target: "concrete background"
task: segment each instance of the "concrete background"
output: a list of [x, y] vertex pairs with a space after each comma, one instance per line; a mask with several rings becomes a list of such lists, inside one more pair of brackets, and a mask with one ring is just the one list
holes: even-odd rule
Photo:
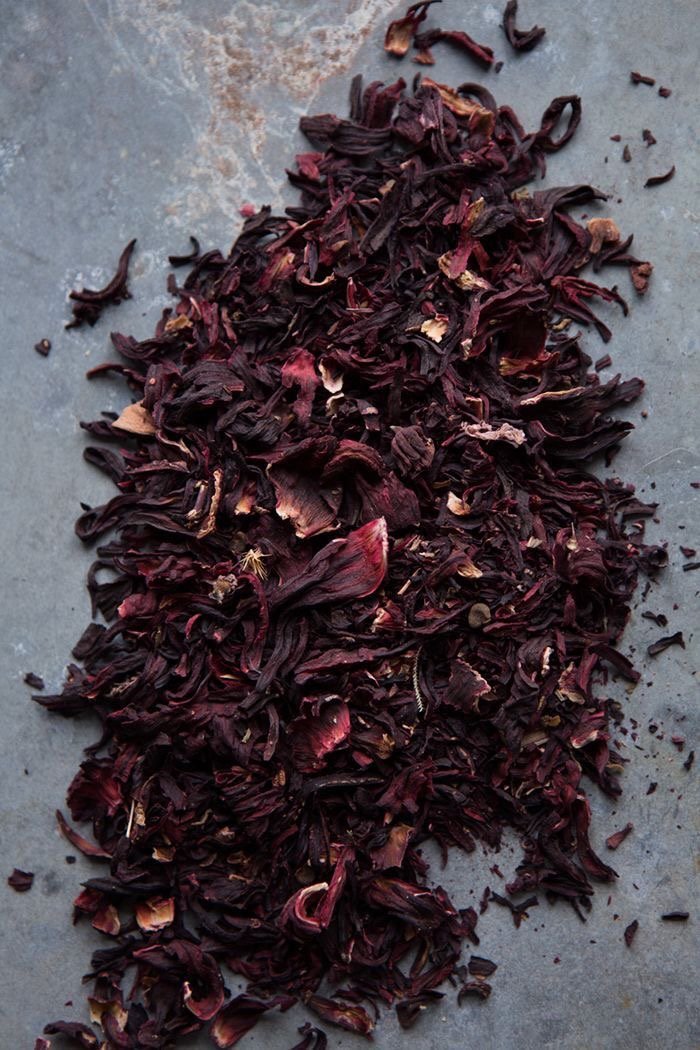
[[[89, 612], [83, 579], [91, 557], [72, 535], [79, 500], [98, 503], [111, 489], [80, 457], [85, 440], [77, 421], [126, 403], [125, 391], [113, 380], [83, 381], [84, 370], [107, 357], [111, 327], [146, 337], [165, 302], [166, 253], [185, 250], [189, 233], [226, 250], [239, 225], [240, 204], [291, 201], [282, 171], [302, 143], [294, 126], [303, 112], [345, 111], [348, 77], [359, 70], [369, 78], [411, 77], [418, 67], [388, 59], [380, 48], [385, 25], [399, 10], [391, 0], [27, 0], [0, 0], [0, 138], [2, 363], [0, 484], [3, 620], [0, 635], [0, 829], [2, 933], [0, 1048], [25, 1050], [48, 1019], [86, 1019], [80, 979], [100, 938], [88, 925], [70, 926], [71, 900], [95, 866], [81, 857], [69, 867], [52, 818], [95, 727], [48, 715], [30, 702], [21, 674], [34, 669], [54, 688]], [[500, 963], [491, 1000], [457, 1010], [452, 992], [408, 1034], [388, 1014], [376, 1031], [376, 1047], [593, 1050], [700, 1048], [698, 993], [699, 762], [690, 773], [681, 768], [689, 748], [700, 750], [697, 687], [692, 671], [699, 573], [682, 573], [679, 545], [700, 546], [693, 480], [700, 480], [697, 431], [698, 176], [696, 62], [700, 41], [695, 0], [662, 5], [655, 0], [530, 0], [521, 4], [521, 25], [545, 24], [545, 42], [530, 55], [514, 56], [499, 29], [500, 6], [445, 0], [428, 24], [465, 29], [506, 60], [502, 73], [484, 76], [492, 91], [532, 126], [553, 96], [578, 91], [584, 100], [584, 121], [574, 142], [550, 162], [548, 183], [591, 181], [614, 197], [607, 209], [656, 268], [649, 296], [614, 321], [613, 367], [648, 379], [645, 401], [630, 410], [638, 426], [613, 468], [662, 505], [651, 535], [669, 542], [670, 567], [647, 598], [646, 607], [669, 615], [669, 632], [683, 628], [689, 643], [648, 661], [644, 647], [663, 632], [635, 614], [625, 641], [644, 672], [641, 685], [623, 703], [641, 727], [617, 808], [594, 796], [596, 843], [631, 819], [636, 829], [613, 858], [620, 875], [610, 903], [601, 891], [585, 927], [566, 909], [542, 904], [518, 932], [503, 909], [492, 907], [480, 923], [481, 952]], [[135, 298], [108, 313], [97, 328], [64, 333], [67, 291], [81, 281], [96, 287], [111, 273], [120, 249], [132, 235], [139, 238], [131, 285]], [[456, 863], [435, 875], [463, 906], [500, 880], [487, 870], [496, 859], [508, 877], [518, 857], [506, 848], [501, 856]], [[261, 1024], [240, 1046], [276, 1049], [295, 1043], [301, 1010]], [[433, 76], [454, 84], [482, 77], [470, 60], [438, 45]], [[14, 865], [37, 873], [33, 891], [18, 896], [4, 884]], [[674, 89], [670, 99], [628, 81], [633, 68]], [[643, 180], [674, 163], [678, 173], [669, 185], [644, 190]], [[659, 913], [675, 908], [692, 912], [686, 925], [662, 924]], [[349, 1050], [365, 1042], [331, 1031], [328, 1045]], [[623, 928], [635, 917], [641, 924], [632, 950], [622, 943]], [[55, 344], [46, 361], [31, 349], [44, 336]], [[670, 743], [671, 733], [684, 733], [688, 742], [682, 755]], [[594, 358], [605, 351], [594, 335], [585, 337]], [[647, 149], [640, 136], [648, 126], [659, 142]], [[630, 144], [632, 162], [620, 161], [623, 143]], [[652, 719], [665, 737], [647, 732]]]

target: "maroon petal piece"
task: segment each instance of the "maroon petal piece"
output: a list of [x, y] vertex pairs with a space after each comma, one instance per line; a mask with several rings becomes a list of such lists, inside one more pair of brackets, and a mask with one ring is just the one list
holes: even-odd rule
[[7, 879], [7, 884], [18, 893], [24, 893], [30, 890], [34, 881], [34, 873], [15, 868]]
[[97, 1050], [99, 1044], [99, 1040], [91, 1028], [79, 1022], [56, 1021], [45, 1026], [44, 1033], [50, 1035], [61, 1035], [67, 1038], [73, 1045], [81, 1047], [85, 1050]]
[[317, 995], [313, 995], [307, 1000], [306, 1005], [323, 1020], [338, 1027], [351, 1031], [364, 1036], [370, 1036], [374, 1027], [374, 1023], [367, 1012], [360, 1006], [353, 1006], [342, 1002]]
[[246, 994], [241, 994], [236, 997], [220, 1010], [211, 1026], [210, 1033], [215, 1046], [224, 1050], [236, 1045], [244, 1035], [254, 1027], [263, 1014], [279, 1005], [284, 1010], [290, 1006], [293, 1001], [280, 996], [267, 1002]]
[[347, 538], [332, 541], [311, 560], [303, 573], [277, 588], [270, 596], [271, 606], [289, 608], [303, 604], [309, 606], [325, 603], [335, 603], [368, 596], [380, 586], [386, 574], [388, 562], [388, 535], [386, 521], [382, 517], [349, 534]]
[[430, 6], [441, 0], [424, 0], [410, 6], [404, 17], [391, 22], [386, 31], [384, 47], [386, 51], [398, 57], [403, 57], [409, 49], [419, 26], [425, 20]]

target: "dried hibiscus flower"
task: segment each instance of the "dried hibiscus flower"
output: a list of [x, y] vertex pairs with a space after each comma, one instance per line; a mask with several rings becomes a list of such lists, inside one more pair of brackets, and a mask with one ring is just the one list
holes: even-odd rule
[[[92, 826], [88, 839], [58, 814], [62, 834], [106, 869], [85, 883], [74, 908], [110, 941], [93, 956], [93, 1015], [110, 1047], [166, 1047], [207, 1026], [217, 1047], [234, 1046], [265, 1014], [300, 1001], [325, 1023], [370, 1036], [380, 1003], [396, 1005], [401, 1025], [409, 1028], [450, 976], [460, 978], [459, 1000], [488, 997], [495, 964], [478, 956], [459, 966], [464, 941], [477, 945], [475, 908], [459, 908], [431, 880], [422, 848], [428, 840], [469, 854], [478, 843], [497, 848], [507, 827], [520, 836], [523, 856], [501, 894], [484, 893], [521, 925], [541, 893], [585, 910], [596, 883], [616, 876], [591, 847], [584, 776], [614, 798], [622, 761], [613, 739], [616, 710], [603, 687], [609, 669], [634, 682], [639, 676], [617, 648], [640, 573], [655, 574], [666, 553], [641, 541], [641, 525], [655, 509], [640, 502], [629, 485], [591, 473], [591, 460], [618, 447], [633, 426], [615, 414], [643, 391], [639, 379], [600, 379], [582, 345], [580, 327], [611, 335], [594, 310], [596, 301], [627, 306], [617, 287], [594, 283], [586, 268], [628, 267], [639, 291], [652, 266], [635, 258], [610, 217], [579, 224], [571, 210], [604, 198], [589, 184], [542, 188], [547, 156], [569, 141], [581, 118], [578, 96], [556, 98], [530, 133], [479, 84], [369, 84], [354, 79], [348, 119], [326, 114], [301, 120], [312, 146], [290, 176], [301, 197], [284, 217], [251, 209], [229, 255], [199, 249], [170, 261], [191, 268], [149, 340], [112, 334], [117, 361], [95, 369], [124, 377], [134, 397], [121, 413], [82, 424], [94, 440], [85, 457], [114, 481], [117, 492], [103, 507], [86, 508], [75, 526], [81, 540], [98, 545], [87, 583], [96, 618], [78, 641], [62, 692], [34, 698], [51, 712], [97, 715], [105, 730], [68, 788], [70, 818]], [[387, 50], [405, 54], [430, 6], [423, 2], [389, 27]], [[59, 1021], [46, 1029], [96, 1046], [87, 1027]], [[307, 1024], [298, 1050], [323, 1050], [326, 1035]], [[223, 981], [228, 970], [248, 986], [231, 999]], [[627, 828], [607, 840], [615, 849]]]
[[76, 328], [87, 322], [91, 327], [96, 323], [107, 305], [116, 304], [131, 297], [127, 285], [129, 263], [136, 243], [134, 238], [126, 245], [119, 258], [117, 269], [114, 276], [103, 289], [93, 290], [85, 288], [71, 291], [69, 297], [73, 302], [72, 311], [73, 319], [64, 326], [67, 328]]
[[398, 57], [403, 57], [410, 48], [419, 26], [427, 16], [428, 10], [433, 3], [439, 3], [441, 0], [424, 0], [409, 7], [404, 17], [391, 22], [387, 29], [384, 46], [386, 51]]
[[34, 879], [34, 872], [26, 872], [20, 869], [15, 868], [7, 879], [7, 884], [18, 893], [28, 892], [32, 887]]
[[518, 0], [508, 0], [503, 16], [503, 29], [510, 45], [517, 51], [528, 51], [533, 49], [545, 35], [546, 31], [543, 27], [534, 26], [528, 31], [518, 29], [515, 24], [517, 18]]

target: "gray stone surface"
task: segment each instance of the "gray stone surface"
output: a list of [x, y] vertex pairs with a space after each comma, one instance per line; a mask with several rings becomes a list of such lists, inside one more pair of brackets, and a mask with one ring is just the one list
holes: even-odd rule
[[[0, 637], [0, 821], [2, 924], [0, 1048], [29, 1049], [46, 1019], [85, 1018], [80, 978], [99, 939], [89, 926], [70, 927], [71, 902], [79, 882], [95, 868], [84, 858], [69, 867], [52, 818], [94, 727], [48, 715], [30, 703], [20, 675], [31, 668], [57, 687], [71, 647], [90, 615], [83, 580], [90, 558], [71, 532], [79, 500], [97, 503], [110, 489], [80, 458], [85, 441], [77, 421], [126, 402], [125, 391], [109, 379], [85, 383], [83, 371], [106, 357], [110, 327], [147, 336], [163, 304], [167, 251], [183, 250], [192, 231], [206, 244], [227, 246], [239, 224], [240, 204], [290, 201], [282, 173], [301, 141], [293, 129], [302, 112], [344, 108], [349, 73], [360, 70], [374, 77], [413, 76], [416, 67], [383, 56], [381, 34], [398, 5], [379, 0], [0, 0], [0, 141], [2, 354], [0, 483], [3, 619]], [[601, 891], [585, 928], [567, 909], [542, 904], [518, 932], [500, 909], [491, 908], [480, 924], [483, 953], [499, 961], [492, 1000], [457, 1010], [452, 992], [408, 1034], [388, 1015], [376, 1032], [377, 1047], [589, 1050], [700, 1047], [698, 1003], [698, 769], [683, 771], [687, 749], [700, 744], [697, 687], [692, 671], [700, 573], [682, 573], [679, 543], [700, 547], [693, 480], [700, 479], [697, 434], [698, 175], [696, 62], [699, 42], [696, 0], [661, 5], [655, 0], [530, 0], [522, 5], [522, 25], [537, 21], [548, 28], [544, 45], [525, 57], [511, 54], [498, 27], [500, 6], [445, 0], [432, 23], [465, 28], [507, 61], [500, 75], [487, 75], [491, 90], [533, 125], [552, 96], [578, 91], [584, 98], [584, 122], [574, 143], [551, 161], [548, 182], [593, 181], [614, 198], [607, 209], [657, 267], [648, 299], [634, 302], [630, 318], [614, 317], [613, 367], [648, 379], [645, 401], [630, 410], [638, 426], [613, 467], [661, 503], [660, 522], [650, 533], [669, 542], [670, 568], [648, 596], [647, 607], [668, 613], [671, 630], [684, 628], [689, 645], [648, 661], [644, 647], [661, 632], [636, 612], [625, 640], [644, 672], [642, 683], [623, 703], [641, 725], [638, 748], [626, 739], [630, 760], [623, 800], [614, 808], [595, 796], [597, 842], [630, 819], [636, 830], [613, 858], [621, 875], [610, 896]], [[67, 290], [81, 280], [93, 285], [109, 275], [121, 246], [133, 235], [139, 238], [132, 283], [134, 297], [92, 330], [64, 333]], [[437, 876], [463, 906], [481, 892], [495, 858], [508, 876], [518, 857], [507, 847], [499, 857], [455, 862]], [[240, 1045], [274, 1050], [294, 1043], [301, 1010], [262, 1025]], [[469, 59], [437, 47], [434, 76], [452, 83], [481, 78]], [[4, 884], [14, 865], [37, 872], [33, 891], [20, 897]], [[671, 99], [629, 83], [629, 69], [639, 69], [673, 88]], [[676, 178], [658, 189], [643, 189], [644, 179], [676, 163]], [[692, 912], [686, 925], [662, 924], [658, 915], [676, 907]], [[641, 927], [631, 951], [622, 942], [622, 929], [636, 917]], [[45, 335], [55, 343], [47, 361], [31, 349]], [[328, 1045], [350, 1049], [361, 1041], [333, 1032]], [[688, 738], [682, 755], [669, 740], [678, 731]], [[640, 136], [648, 126], [659, 142], [646, 149]], [[585, 337], [594, 357], [605, 352], [593, 334]], [[661, 740], [646, 730], [652, 718], [666, 734]], [[620, 161], [625, 141], [633, 152], [631, 164]]]

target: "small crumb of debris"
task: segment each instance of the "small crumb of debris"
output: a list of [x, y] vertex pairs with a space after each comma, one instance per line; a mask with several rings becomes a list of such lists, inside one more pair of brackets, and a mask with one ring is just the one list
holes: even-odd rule
[[606, 846], [611, 850], [616, 850], [623, 842], [633, 829], [633, 825], [630, 821], [625, 827], [609, 836], [606, 840]]
[[51, 342], [46, 337], [37, 342], [34, 346], [35, 351], [44, 357], [48, 356], [52, 346]]
[[631, 947], [633, 941], [639, 927], [639, 923], [638, 920], [633, 920], [625, 929], [623, 934], [625, 943], [626, 943], [627, 947]]
[[473, 629], [477, 629], [482, 626], [490, 622], [491, 618], [491, 612], [488, 606], [484, 603], [480, 602], [475, 602], [469, 610], [467, 618], [469, 626]]
[[24, 893], [31, 889], [34, 879], [34, 872], [26, 872], [19, 869], [15, 868], [7, 880], [8, 885], [18, 893]]

